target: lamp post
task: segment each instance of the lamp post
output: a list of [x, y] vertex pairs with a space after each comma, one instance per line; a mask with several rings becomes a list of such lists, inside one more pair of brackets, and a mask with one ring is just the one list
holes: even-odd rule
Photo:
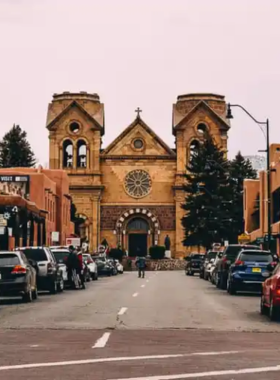
[[229, 119], [233, 119], [233, 117], [231, 109], [232, 107], [236, 107], [240, 108], [257, 124], [266, 126], [266, 150], [265, 150], [261, 152], [266, 152], [267, 170], [266, 169], [267, 179], [267, 218], [268, 230], [267, 234], [268, 238], [268, 249], [270, 249], [271, 241], [271, 193], [270, 172], [270, 161], [269, 140], [269, 122], [268, 118], [266, 121], [261, 122], [257, 120], [242, 106], [238, 104], [230, 104], [230, 102], [227, 106], [227, 111], [226, 118]]

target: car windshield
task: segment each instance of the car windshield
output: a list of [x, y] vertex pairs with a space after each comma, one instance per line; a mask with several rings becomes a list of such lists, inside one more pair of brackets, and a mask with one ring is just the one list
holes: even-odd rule
[[269, 263], [273, 261], [273, 257], [270, 253], [264, 252], [254, 253], [256, 252], [245, 252], [247, 253], [242, 253], [240, 256], [240, 260], [246, 262], [267, 262]]
[[33, 249], [31, 248], [27, 248], [22, 250], [26, 257], [29, 259], [36, 261], [47, 261], [47, 256], [44, 249], [42, 248], [37, 248]]
[[52, 250], [53, 255], [54, 255], [56, 260], [58, 261], [56, 262], [62, 262], [66, 261], [69, 255], [69, 251], [65, 250], [65, 251], [58, 250], [60, 251]]
[[211, 259], [216, 257], [218, 252], [214, 251], [212, 252], [208, 252], [206, 256], [205, 257], [205, 258], [210, 260]]
[[196, 254], [192, 256], [191, 255], [191, 260], [202, 260], [204, 257], [204, 255]]
[[12, 266], [20, 264], [20, 261], [17, 255], [15, 254], [1, 254], [0, 257], [0, 267], [7, 266]]
[[258, 247], [251, 248], [253, 247], [251, 246], [240, 246], [236, 245], [238, 246], [228, 246], [225, 252], [226, 257], [230, 259], [233, 259], [237, 257], [237, 256], [240, 252], [242, 250], [258, 249]]

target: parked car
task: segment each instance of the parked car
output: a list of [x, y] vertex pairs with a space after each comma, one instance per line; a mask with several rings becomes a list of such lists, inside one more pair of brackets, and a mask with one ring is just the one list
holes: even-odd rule
[[229, 245], [225, 247], [222, 257], [217, 261], [216, 266], [216, 273], [215, 282], [217, 287], [222, 289], [226, 289], [227, 287], [227, 281], [228, 277], [229, 269], [232, 264], [236, 259], [239, 253], [243, 250], [260, 250], [262, 249], [258, 246], [252, 245], [241, 245], [235, 244], [237, 245]]
[[83, 258], [88, 268], [89, 274], [92, 280], [98, 280], [98, 270], [97, 265], [92, 258], [90, 254], [83, 254]]
[[55, 294], [64, 290], [64, 282], [62, 272], [59, 267], [53, 254], [49, 248], [45, 247], [23, 247], [17, 249], [24, 253], [28, 260], [32, 260], [36, 262], [38, 267], [37, 276], [37, 284], [38, 290], [48, 291], [52, 294]]
[[218, 252], [217, 251], [216, 256], [214, 259], [212, 258], [209, 263], [208, 276], [209, 281], [213, 284], [215, 285], [216, 273], [217, 266], [216, 266], [218, 261], [219, 261], [223, 254], [223, 252]]
[[98, 274], [100, 275], [104, 275], [111, 276], [113, 273], [113, 268], [111, 264], [110, 264], [105, 256], [98, 256], [92, 259], [96, 260], [95, 261], [97, 265], [98, 270]]
[[200, 278], [205, 278], [203, 279], [208, 280], [210, 267], [211, 267], [210, 262], [211, 259], [215, 259], [217, 255], [217, 251], [208, 251], [205, 256], [205, 259], [201, 262], [200, 271]]
[[117, 265], [115, 260], [111, 258], [109, 258], [108, 261], [109, 265], [111, 265], [112, 269], [112, 275], [117, 275], [118, 273]]
[[66, 248], [62, 248], [58, 247], [60, 248], [51, 248], [51, 252], [52, 252], [58, 264], [59, 269], [61, 270], [63, 279], [64, 281], [64, 285], [69, 285], [68, 282], [68, 276], [67, 267], [66, 265], [68, 257], [70, 253], [68, 249]]
[[273, 262], [274, 258], [270, 251], [254, 250], [242, 250], [238, 255], [234, 263], [230, 267], [228, 275], [227, 286], [227, 290], [229, 294], [235, 294], [239, 291], [261, 291], [262, 287], [262, 284], [269, 275], [268, 267], [269, 269], [274, 265]]
[[193, 275], [196, 273], [200, 273], [200, 267], [203, 261], [204, 261], [205, 255], [203, 254], [196, 253], [192, 253], [184, 259], [188, 262], [186, 264], [185, 271], [186, 275]]
[[19, 251], [16, 252], [9, 251], [5, 252], [0, 252], [0, 297], [21, 296], [24, 302], [30, 302], [33, 300], [37, 299], [37, 293], [36, 268], [36, 263], [29, 261], [23, 253]]
[[[273, 321], [280, 321], [280, 265], [278, 262], [274, 270], [270, 274], [268, 278], [263, 282], [262, 287], [262, 292], [260, 306], [260, 312], [264, 315], [269, 314], [270, 319]], [[272, 266], [268, 269], [273, 269], [273, 264]]]
[[118, 273], [121, 274], [123, 274], [124, 270], [123, 265], [118, 261], [120, 260], [115, 260]]

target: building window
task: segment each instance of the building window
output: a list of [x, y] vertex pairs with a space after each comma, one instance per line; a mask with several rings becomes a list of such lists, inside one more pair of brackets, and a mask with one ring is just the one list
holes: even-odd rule
[[190, 158], [198, 151], [199, 147], [199, 141], [195, 140], [193, 140], [190, 145]]
[[72, 122], [69, 127], [69, 128], [71, 132], [71, 133], [78, 134], [78, 133], [80, 130], [80, 125], [76, 122]]
[[197, 131], [200, 135], [204, 135], [205, 134], [207, 130], [207, 126], [203, 123], [199, 123], [197, 127]]
[[131, 196], [135, 198], [142, 198], [148, 195], [151, 190], [152, 182], [149, 173], [143, 170], [134, 170], [127, 174], [125, 178], [124, 186], [127, 193]]
[[134, 148], [137, 149], [142, 149], [144, 145], [144, 143], [142, 139], [135, 139], [133, 145], [134, 143]]
[[87, 166], [87, 149], [86, 142], [83, 140], [79, 140], [77, 144], [77, 167], [82, 168], [86, 168]]
[[73, 167], [73, 144], [71, 140], [65, 140], [63, 144], [63, 167], [65, 168], [69, 167], [67, 168]]
[[147, 221], [141, 218], [133, 218], [127, 225], [127, 231], [143, 231], [148, 232], [149, 230], [149, 225]]

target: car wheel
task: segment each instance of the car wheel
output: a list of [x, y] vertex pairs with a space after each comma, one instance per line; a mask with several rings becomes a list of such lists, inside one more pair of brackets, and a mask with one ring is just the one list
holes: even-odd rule
[[194, 274], [194, 272], [191, 271], [190, 274], [192, 277]]
[[221, 276], [220, 281], [220, 287], [222, 290], [226, 290], [227, 288], [227, 283], [224, 277], [225, 276]]
[[231, 295], [235, 295], [236, 293], [236, 289], [231, 280], [229, 278], [227, 281], [227, 292]]
[[268, 313], [268, 309], [266, 305], [265, 307], [264, 301], [264, 297], [262, 294], [260, 304], [260, 313], [263, 315], [267, 315]]
[[208, 278], [208, 274], [205, 270], [204, 275], [204, 280], [206, 280], [207, 282]]
[[275, 307], [273, 303], [273, 298], [271, 298], [269, 312], [269, 316], [271, 321], [278, 321], [279, 319], [279, 312], [278, 308]]
[[62, 277], [61, 279], [57, 285], [57, 291], [61, 293], [62, 292], [64, 291], [64, 281]]
[[50, 288], [50, 290], [49, 290], [51, 294], [56, 294], [58, 290], [57, 283], [55, 280], [51, 283]]
[[28, 303], [32, 302], [33, 298], [32, 297], [32, 292], [30, 284], [27, 290], [26, 288], [26, 292], [23, 294], [22, 298], [23, 302]]
[[92, 275], [92, 279], [93, 281], [97, 281], [98, 279], [98, 275], [95, 271]]
[[38, 292], [37, 285], [34, 290], [32, 292], [32, 299], [35, 300], [38, 298]]
[[204, 277], [204, 275], [202, 271], [201, 270], [199, 276], [202, 280]]

